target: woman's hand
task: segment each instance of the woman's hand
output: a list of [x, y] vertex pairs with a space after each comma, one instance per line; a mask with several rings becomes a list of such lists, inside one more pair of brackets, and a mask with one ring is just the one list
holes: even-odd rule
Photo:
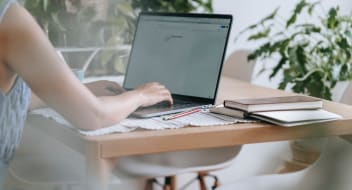
[[126, 91], [118, 84], [114, 82], [105, 80], [100, 80], [102, 81], [99, 81], [87, 83], [85, 85], [94, 95], [98, 97], [101, 96], [112, 96], [120, 94]]
[[135, 89], [139, 94], [141, 98], [140, 100], [141, 102], [141, 106], [146, 107], [144, 106], [149, 106], [163, 101], [167, 101], [171, 104], [173, 104], [173, 100], [170, 91], [164, 86], [159, 83], [155, 82], [151, 82], [153, 83], [148, 83], [141, 86]]

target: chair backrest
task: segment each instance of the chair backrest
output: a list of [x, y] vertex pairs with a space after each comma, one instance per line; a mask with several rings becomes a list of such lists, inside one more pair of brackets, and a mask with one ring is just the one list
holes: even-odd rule
[[[340, 100], [341, 103], [352, 105], [352, 82], [349, 82], [349, 83], [345, 89], [342, 96]], [[346, 140], [350, 143], [352, 143], [352, 135], [345, 135], [347, 136], [342, 136], [342, 138]]]
[[225, 76], [234, 78], [245, 81], [251, 82], [254, 68], [255, 64], [255, 62], [249, 62], [247, 61], [247, 57], [250, 53], [252, 51], [243, 49], [244, 50], [237, 50], [232, 53], [226, 60], [224, 65], [222, 74]]
[[125, 172], [130, 175], [139, 176], [154, 177], [171, 176], [180, 174], [187, 173], [202, 171], [210, 171], [222, 169], [230, 166], [240, 151], [242, 147], [238, 146], [236, 147], [228, 147], [183, 151], [161, 153], [145, 155], [131, 156], [119, 158], [118, 161], [116, 175], [118, 175], [118, 173]]
[[352, 82], [349, 82], [349, 83], [344, 92], [343, 93], [342, 98], [340, 100], [341, 103], [348, 104], [352, 105]]

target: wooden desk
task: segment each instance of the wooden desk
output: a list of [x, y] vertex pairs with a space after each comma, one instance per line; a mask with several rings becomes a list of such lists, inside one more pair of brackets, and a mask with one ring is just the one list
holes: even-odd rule
[[[122, 156], [155, 153], [171, 151], [186, 150], [205, 148], [221, 147], [263, 142], [289, 140], [301, 138], [307, 138], [327, 136], [345, 135], [352, 134], [352, 106], [332, 102], [328, 101], [324, 101], [324, 108], [329, 111], [336, 113], [343, 116], [343, 120], [329, 122], [289, 128], [281, 127], [270, 124], [264, 123], [234, 124], [236, 125], [201, 127], [190, 127], [174, 130], [152, 131], [136, 131], [124, 134], [115, 134], [92, 137], [83, 136], [72, 130], [58, 126], [58, 124], [50, 120], [46, 120], [37, 116], [31, 116], [27, 119], [32, 126], [38, 127], [49, 135], [67, 145], [80, 152], [86, 156], [87, 174], [88, 181], [93, 189], [101, 189], [106, 187], [116, 159]], [[247, 97], [251, 98], [258, 97], [287, 96], [292, 94], [278, 90], [255, 86], [245, 82], [223, 77], [220, 84], [218, 98], [218, 102], [234, 97]], [[51, 125], [55, 127], [47, 127]]]

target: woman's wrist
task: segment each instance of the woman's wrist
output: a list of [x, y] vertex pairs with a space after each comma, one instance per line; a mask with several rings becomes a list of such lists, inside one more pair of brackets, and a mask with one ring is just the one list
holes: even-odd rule
[[140, 89], [136, 89], [132, 91], [129, 92], [133, 93], [134, 98], [135, 97], [137, 105], [137, 108], [145, 105], [146, 104], [145, 97], [143, 93]]

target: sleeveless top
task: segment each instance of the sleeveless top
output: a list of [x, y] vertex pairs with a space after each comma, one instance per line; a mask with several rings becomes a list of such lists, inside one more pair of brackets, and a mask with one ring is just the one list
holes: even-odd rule
[[[26, 117], [29, 104], [30, 100], [30, 95], [31, 91], [25, 83], [19, 76], [17, 78], [10, 91], [6, 95], [0, 90], [0, 162], [6, 164], [13, 158], [14, 152], [20, 141], [23, 128]], [[11, 4], [17, 2], [14, 0], [0, 0], [0, 23], [2, 20], [3, 16], [6, 12], [7, 9]]]

